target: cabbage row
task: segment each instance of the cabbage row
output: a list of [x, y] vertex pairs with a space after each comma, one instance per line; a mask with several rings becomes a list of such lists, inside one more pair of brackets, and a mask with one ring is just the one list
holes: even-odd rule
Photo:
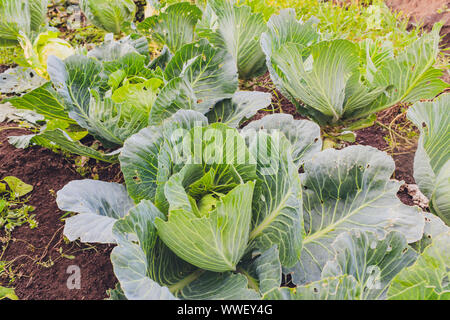
[[[64, 234], [70, 241], [117, 244], [110, 257], [119, 285], [109, 294], [115, 299], [449, 299], [450, 242], [449, 221], [449, 94], [444, 94], [433, 102], [418, 102], [424, 99], [432, 99], [449, 86], [440, 79], [442, 71], [434, 67], [439, 50], [439, 25], [396, 56], [391, 49], [369, 41], [357, 43], [342, 39], [328, 40], [316, 30], [316, 19], [298, 20], [294, 10], [285, 9], [265, 22], [263, 15], [229, 1], [210, 0], [203, 8], [184, 2], [156, 9], [152, 16], [137, 24], [130, 22], [135, 10], [128, 1], [109, 1], [109, 6], [101, 7], [106, 1], [82, 1], [82, 7], [93, 24], [116, 34], [125, 31], [130, 35], [119, 40], [110, 33], [103, 44], [90, 51], [77, 49], [68, 54], [65, 44], [52, 41], [38, 45], [42, 33], [29, 16], [26, 33], [18, 23], [16, 36], [8, 36], [0, 17], [0, 43], [10, 45], [22, 36], [29, 38], [30, 57], [42, 57], [38, 66], [49, 82], [23, 95], [9, 100], [15, 107], [34, 110], [46, 117], [47, 123], [38, 134], [10, 138], [10, 142], [19, 147], [38, 144], [109, 162], [119, 162], [126, 185], [92, 180], [72, 181], [57, 193], [58, 208], [78, 214], [66, 219]], [[431, 213], [402, 204], [396, 195], [402, 183], [391, 179], [396, 164], [387, 154], [371, 147], [353, 146], [338, 150], [326, 147], [338, 140], [352, 140], [353, 130], [373, 125], [376, 113], [399, 103], [414, 103], [407, 116], [422, 130], [415, 162], [415, 177], [421, 190], [430, 200]], [[276, 87], [310, 120], [296, 120], [287, 114], [273, 114], [243, 125], [259, 110], [271, 105], [271, 94], [239, 90], [239, 82], [268, 72]], [[101, 142], [101, 149], [81, 143], [89, 135]], [[148, 37], [162, 48], [158, 55], [150, 55]], [[13, 10], [12, 2], [3, 0], [0, 10]], [[290, 279], [291, 287], [280, 287], [284, 279]], [[33, 1], [24, 1], [31, 13]]]

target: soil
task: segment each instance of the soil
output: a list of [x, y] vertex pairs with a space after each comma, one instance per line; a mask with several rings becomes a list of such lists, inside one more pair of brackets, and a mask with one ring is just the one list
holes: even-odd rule
[[396, 11], [401, 11], [410, 17], [410, 21], [412, 24], [423, 23], [423, 27], [427, 30], [431, 30], [434, 24], [440, 21], [444, 21], [444, 25], [441, 31], [441, 35], [443, 36], [442, 43], [443, 47], [450, 47], [450, 11], [444, 9], [450, 9], [450, 0], [385, 0], [386, 4], [392, 9]]
[[0, 73], [2, 73], [9, 69], [11, 67], [7, 65], [0, 65]]
[[[392, 178], [400, 181], [404, 181], [405, 184], [415, 184], [415, 180], [413, 175], [414, 171], [414, 159], [417, 146], [417, 141], [411, 146], [404, 148], [402, 145], [392, 150], [385, 138], [389, 136], [389, 131], [379, 125], [374, 125], [374, 126], [356, 131], [356, 140], [355, 144], [371, 146], [383, 151], [387, 151], [392, 157], [395, 163], [395, 171]], [[412, 206], [414, 205], [413, 198], [409, 194], [407, 189], [404, 184], [397, 194], [400, 200], [407, 205]], [[393, 117], [399, 115], [399, 107], [395, 106], [389, 109], [384, 112], [391, 112], [391, 117], [382, 117], [380, 113], [377, 120], [387, 126], [391, 123]], [[403, 119], [404, 123], [409, 120]]]
[[[55, 193], [72, 180], [82, 179], [81, 175], [76, 172], [73, 164], [60, 155], [48, 150], [38, 147], [34, 147], [24, 150], [14, 148], [7, 141], [7, 136], [25, 134], [26, 130], [1, 130], [12, 125], [2, 123], [0, 127], [0, 170], [0, 178], [11, 175], [15, 176], [34, 187], [29, 203], [36, 208], [34, 213], [39, 224], [37, 228], [30, 230], [28, 226], [23, 226], [15, 229], [12, 233], [12, 240], [1, 260], [8, 261], [16, 259], [13, 265], [13, 271], [17, 278], [15, 282], [9, 285], [14, 287], [19, 298], [28, 300], [32, 299], [59, 300], [71, 299], [82, 300], [95, 300], [107, 298], [106, 291], [114, 287], [116, 282], [109, 256], [112, 247], [107, 245], [87, 246], [76, 242], [68, 244], [64, 242], [62, 233], [64, 224], [61, 218], [64, 213], [58, 209], [55, 200]], [[81, 273], [81, 289], [68, 290], [66, 283], [71, 274], [67, 274], [67, 268], [72, 265], [79, 266]], [[96, 169], [103, 180], [116, 180], [118, 168], [109, 166], [101, 166]], [[9, 286], [6, 279], [0, 279], [0, 285]], [[7, 237], [4, 232], [0, 230], [0, 238]]]

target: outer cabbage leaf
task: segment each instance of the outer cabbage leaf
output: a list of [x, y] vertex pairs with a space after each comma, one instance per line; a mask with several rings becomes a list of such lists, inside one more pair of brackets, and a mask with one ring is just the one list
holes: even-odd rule
[[105, 37], [104, 42], [87, 53], [87, 57], [93, 57], [102, 62], [113, 61], [117, 60], [131, 53], [137, 53], [146, 57], [149, 56], [149, 47], [147, 39], [143, 37], [135, 39], [129, 36], [128, 36], [116, 41], [114, 38], [113, 34], [107, 34]]
[[401, 203], [396, 194], [402, 183], [389, 180], [395, 168], [393, 160], [385, 153], [371, 147], [363, 146], [353, 146], [340, 150], [329, 149], [317, 154], [303, 166], [305, 173], [301, 175], [303, 192], [305, 236], [303, 240], [303, 247], [299, 263], [293, 268], [285, 271], [293, 273], [293, 279], [295, 283], [300, 284], [318, 280], [327, 261], [331, 260], [334, 255], [332, 244], [339, 235], [352, 229], [373, 232], [379, 237], [384, 237], [388, 231], [397, 231], [403, 234], [409, 243], [419, 241], [422, 237], [424, 226], [424, 218], [417, 207], [410, 207]]
[[[113, 163], [118, 162], [118, 156], [119, 150], [109, 153], [105, 153], [84, 145], [79, 141], [70, 136], [66, 129], [60, 128], [48, 129], [44, 127], [39, 134], [35, 134], [18, 136], [10, 136], [8, 139], [9, 143], [15, 146], [15, 147], [25, 149], [32, 145], [39, 145], [51, 149], [61, 149], [70, 153], [95, 159], [106, 162]], [[81, 133], [84, 134], [88, 132]]]
[[114, 243], [115, 241], [112, 233], [112, 229], [115, 222], [126, 215], [128, 210], [132, 208], [134, 204], [128, 195], [124, 186], [116, 183], [111, 183], [93, 180], [80, 180], [71, 182], [58, 192], [56, 200], [59, 208], [64, 211], [68, 211], [80, 213], [72, 217], [67, 218], [65, 222], [64, 235], [71, 241], [76, 241], [79, 237], [82, 242], [103, 243]]
[[192, 88], [188, 82], [185, 79], [177, 77], [169, 81], [160, 91], [150, 112], [148, 121], [149, 125], [160, 125], [165, 120], [171, 117], [180, 110], [191, 110], [199, 112], [203, 114], [210, 110], [205, 106], [201, 106], [196, 102], [198, 101]]
[[322, 145], [320, 127], [313, 122], [306, 120], [295, 120], [292, 115], [286, 114], [275, 114], [266, 116], [259, 120], [249, 123], [243, 130], [267, 130], [268, 132], [277, 131], [281, 132], [290, 142], [292, 150], [291, 154], [295, 164], [298, 168], [306, 161], [310, 159], [314, 154], [320, 152], [322, 149]]
[[49, 119], [58, 119], [66, 121], [70, 123], [77, 123], [69, 117], [63, 105], [59, 101], [57, 92], [52, 88], [51, 83], [47, 83], [42, 86], [32, 91], [27, 93], [21, 97], [12, 98], [8, 100], [15, 108], [20, 109], [25, 109], [32, 110], [44, 116]]
[[231, 127], [238, 128], [240, 124], [243, 120], [251, 118], [259, 110], [265, 108], [271, 104], [271, 95], [268, 93], [253, 91], [237, 91], [231, 99], [225, 99], [217, 103], [206, 115], [210, 123], [219, 122], [223, 123]]
[[237, 66], [240, 78], [247, 79], [260, 75], [266, 71], [264, 55], [259, 44], [261, 34], [267, 30], [267, 29], [262, 13], [252, 13], [250, 7], [246, 6], [238, 6], [234, 5], [234, 1], [226, 0], [209, 1], [207, 10], [211, 10], [210, 14], [205, 15], [206, 22], [202, 22], [201, 26], [208, 26], [197, 28], [197, 32], [201, 37], [205, 37], [216, 46], [223, 48], [231, 54]]
[[202, 14], [201, 10], [197, 6], [193, 5], [188, 2], [181, 2], [168, 6], [163, 13], [146, 18], [143, 22], [138, 25], [138, 29], [145, 31], [150, 31], [151, 38], [159, 43], [167, 46], [171, 52], [176, 52], [183, 46], [194, 41], [194, 30], [198, 20], [201, 18]]
[[136, 11], [136, 6], [133, 0], [80, 0], [80, 6], [87, 19], [96, 26], [107, 31], [116, 34], [120, 34], [124, 23], [133, 21]]
[[245, 277], [239, 274], [227, 273], [215, 273], [197, 269], [177, 257], [158, 239], [154, 221], [157, 217], [164, 218], [163, 214], [149, 201], [144, 200], [125, 217], [116, 223], [114, 230], [118, 245], [113, 251], [111, 256], [115, 273], [120, 282], [125, 295], [129, 299], [172, 299], [176, 297], [186, 299], [254, 299], [258, 298], [257, 292], [247, 289], [247, 281]]
[[300, 182], [296, 167], [291, 156], [291, 146], [286, 137], [281, 133], [276, 131], [270, 134], [263, 132], [243, 131], [243, 136], [247, 135], [249, 139], [249, 149], [257, 164], [257, 179], [253, 200], [253, 217], [250, 238], [251, 242], [250, 247], [265, 251], [277, 244], [280, 254], [280, 260], [283, 266], [292, 267], [300, 257], [303, 225], [302, 220], [302, 202]]
[[272, 81], [281, 92], [292, 101], [296, 100], [283, 87], [282, 79], [278, 76], [273, 67], [271, 61], [273, 53], [277, 51], [287, 43], [296, 43], [306, 47], [320, 40], [320, 35], [315, 28], [319, 20], [312, 18], [304, 23], [302, 20], [297, 21], [295, 9], [285, 9], [280, 11], [279, 15], [273, 15], [267, 23], [268, 31], [262, 34], [261, 39], [261, 47], [266, 56], [266, 62]]
[[284, 287], [275, 289], [267, 293], [264, 297], [265, 300], [354, 300], [357, 298], [358, 292], [356, 280], [351, 275], [342, 275], [342, 276], [327, 278], [302, 286], [295, 288], [288, 288]]
[[417, 259], [417, 254], [413, 249], [409, 247], [404, 236], [397, 232], [391, 232], [383, 239], [377, 239], [376, 235], [370, 232], [361, 232], [357, 229], [338, 236], [332, 246], [336, 252], [336, 258], [330, 261], [326, 264], [322, 273], [322, 278], [344, 275], [350, 275], [354, 277], [357, 283], [358, 293], [358, 299], [384, 299], [387, 290], [392, 280], [399, 272], [413, 263]]
[[278, 289], [282, 281], [282, 268], [279, 257], [279, 252], [276, 245], [262, 253], [254, 252], [253, 254], [256, 258], [250, 261], [245, 261], [238, 269], [244, 274], [245, 274], [249, 282], [249, 287], [259, 292], [263, 296], [274, 289]]
[[421, 240], [410, 245], [419, 253], [421, 253], [433, 242], [434, 238], [435, 238], [442, 234], [450, 232], [450, 228], [437, 216], [431, 213], [427, 212], [423, 212], [425, 219], [425, 226], [423, 235]]
[[0, 46], [14, 46], [19, 45], [18, 38], [21, 32], [29, 38], [33, 40], [45, 23], [47, 10], [47, 0], [2, 0], [0, 3]]
[[45, 84], [47, 81], [41, 77], [37, 75], [35, 71], [29, 68], [18, 66], [19, 67], [10, 68], [4, 72], [0, 74], [0, 93], [6, 94], [8, 93], [21, 94], [35, 89]]
[[439, 216], [450, 226], [450, 202], [449, 198], [450, 190], [450, 115], [448, 111], [450, 107], [450, 94], [447, 93], [442, 95], [433, 102], [420, 102], [415, 104], [408, 112], [408, 117], [419, 129], [421, 133], [419, 143], [414, 162], [414, 177], [418, 184], [421, 191], [430, 199], [432, 211]]
[[200, 108], [210, 108], [217, 102], [223, 99], [232, 97], [238, 87], [237, 69], [233, 62], [232, 57], [223, 50], [214, 48], [209, 44], [207, 40], [203, 39], [197, 42], [183, 46], [173, 57], [166, 67], [165, 72], [165, 77], [169, 80], [179, 77], [185, 79], [193, 89]]
[[450, 233], [447, 232], [435, 238], [431, 246], [429, 246], [417, 260], [415, 264], [403, 270], [394, 278], [391, 286], [388, 291], [388, 298], [391, 300], [450, 300], [450, 286], [449, 282], [450, 274]]

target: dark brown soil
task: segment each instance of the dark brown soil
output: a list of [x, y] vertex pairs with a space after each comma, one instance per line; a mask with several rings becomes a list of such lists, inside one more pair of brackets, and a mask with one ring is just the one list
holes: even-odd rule
[[[413, 176], [414, 170], [414, 158], [417, 147], [416, 145], [407, 151], [399, 152], [395, 148], [393, 154], [391, 154], [395, 162], [396, 168], [392, 178], [400, 181], [404, 181], [407, 184], [416, 184]], [[388, 135], [388, 131], [380, 126], [374, 125], [372, 127], [360, 130], [356, 132], [357, 136], [356, 140], [356, 144], [372, 146], [380, 150], [385, 150], [389, 148], [389, 145], [384, 138], [384, 137]], [[401, 188], [397, 194], [400, 200], [407, 205], [413, 206], [414, 204], [412, 197], [408, 193], [407, 189]]]
[[[39, 147], [34, 147], [24, 150], [16, 149], [7, 142], [7, 136], [25, 134], [25, 130], [2, 130], [0, 134], [0, 178], [11, 175], [15, 176], [34, 187], [29, 203], [35, 207], [36, 220], [40, 223], [37, 228], [31, 230], [26, 226], [19, 227], [12, 232], [12, 239], [1, 261], [11, 261], [15, 259], [13, 270], [17, 278], [10, 286], [5, 279], [0, 279], [0, 285], [16, 287], [16, 293], [20, 299], [105, 299], [107, 290], [114, 287], [116, 282], [109, 256], [112, 247], [105, 245], [88, 246], [77, 243], [66, 244], [63, 239], [62, 232], [64, 223], [61, 219], [63, 212], [58, 209], [55, 200], [55, 193], [71, 180], [82, 179], [80, 175], [75, 172], [73, 164], [60, 155]], [[73, 264], [81, 269], [81, 290], [69, 290], [66, 285], [69, 275], [66, 269]], [[96, 169], [102, 180], [112, 180], [116, 179], [118, 168], [104, 166]], [[0, 124], [0, 130], [10, 125]], [[0, 230], [0, 237], [4, 237], [5, 233]]]
[[9, 69], [10, 67], [6, 65], [1, 65], [0, 63], [0, 73], [2, 73]]

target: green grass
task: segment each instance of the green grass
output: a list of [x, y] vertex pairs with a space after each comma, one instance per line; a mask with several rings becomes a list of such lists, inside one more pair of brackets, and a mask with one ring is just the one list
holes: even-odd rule
[[6, 65], [10, 66], [14, 64], [15, 64], [15, 58], [17, 58], [21, 53], [21, 48], [19, 47], [12, 47], [4, 48], [0, 47], [0, 65]]
[[297, 13], [297, 17], [306, 20], [313, 16], [320, 20], [318, 27], [327, 39], [343, 38], [355, 41], [360, 41], [366, 39], [371, 39], [381, 41], [389, 41], [393, 44], [394, 51], [399, 51], [415, 40], [420, 34], [420, 26], [415, 27], [411, 31], [407, 31], [408, 23], [403, 15], [394, 13], [386, 6], [382, 0], [362, 0], [358, 1], [354, 0], [351, 3], [344, 6], [335, 4], [331, 1], [323, 2], [316, 0], [240, 0], [240, 3], [248, 5], [256, 12], [262, 12], [267, 21], [272, 14], [276, 14], [280, 10], [284, 8], [294, 8]]

